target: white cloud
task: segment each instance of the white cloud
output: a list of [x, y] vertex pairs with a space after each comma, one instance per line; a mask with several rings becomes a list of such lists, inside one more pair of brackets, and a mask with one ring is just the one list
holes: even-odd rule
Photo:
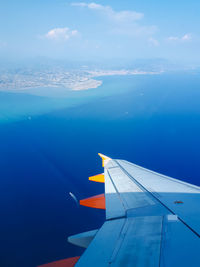
[[89, 4], [82, 2], [78, 3], [72, 3], [71, 5], [73, 6], [86, 7], [90, 9], [100, 11], [110, 19], [116, 21], [120, 22], [127, 21], [134, 21], [142, 19], [144, 15], [145, 14], [133, 11], [126, 10], [124, 11], [114, 11], [110, 6], [106, 6], [94, 3], [89, 3]]
[[[136, 12], [131, 10], [127, 10], [115, 11], [111, 6], [98, 4], [93, 2], [91, 3], [80, 2], [76, 3], [71, 3], [72, 6], [85, 8], [98, 12], [99, 15], [101, 15], [101, 19], [106, 19], [106, 31], [113, 34], [118, 35], [125, 35], [134, 37], [145, 36], [150, 36], [154, 34], [156, 32], [157, 28], [156, 26], [141, 25], [140, 21], [141, 21], [144, 16], [144, 14], [139, 12]], [[101, 25], [105, 25], [105, 23], [103, 24]]]
[[159, 44], [158, 40], [154, 39], [156, 38], [150, 37], [148, 40], [149, 44], [153, 46], [159, 46]]
[[51, 40], [64, 41], [65, 41], [78, 34], [78, 31], [76, 30], [70, 30], [69, 28], [65, 27], [63, 28], [56, 28], [52, 29], [46, 34], [45, 35], [46, 38]]
[[94, 3], [89, 3], [91, 4], [86, 4], [87, 7], [91, 9], [102, 10], [103, 10], [106, 8], [102, 5]]
[[175, 42], [181, 42], [190, 41], [192, 38], [191, 34], [187, 34], [189, 33], [186, 34], [181, 37], [175, 36], [171, 36], [167, 38], [168, 41]]
[[185, 34], [181, 39], [184, 41], [192, 40], [191, 39], [191, 35], [189, 34]]

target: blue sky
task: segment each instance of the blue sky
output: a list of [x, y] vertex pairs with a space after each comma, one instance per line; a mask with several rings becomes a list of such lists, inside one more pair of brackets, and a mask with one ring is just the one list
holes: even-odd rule
[[1, 3], [0, 14], [0, 54], [1, 58], [31, 58], [44, 56], [51, 58], [77, 60], [87, 60], [123, 58], [132, 60], [138, 58], [148, 59], [149, 58], [164, 58], [177, 61], [186, 61], [197, 64], [200, 59], [199, 46], [200, 48], [200, 18], [199, 14], [200, 6], [200, 1], [194, 0], [189, 1], [185, 0], [180, 1], [176, 0], [161, 1], [155, 0], [129, 0], [125, 1], [113, 0], [108, 0], [89, 2], [55, 0], [15, 1], [8, 0]]

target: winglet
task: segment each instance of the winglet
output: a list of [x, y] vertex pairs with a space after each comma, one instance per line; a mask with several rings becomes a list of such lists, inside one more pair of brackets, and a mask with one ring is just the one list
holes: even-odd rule
[[106, 163], [110, 160], [112, 159], [100, 153], [97, 154], [102, 158], [102, 166], [104, 167]]

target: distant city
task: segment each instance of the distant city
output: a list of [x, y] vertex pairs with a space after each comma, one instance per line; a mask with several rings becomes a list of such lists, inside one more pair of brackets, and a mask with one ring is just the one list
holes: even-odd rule
[[19, 63], [11, 62], [1, 62], [0, 67], [0, 91], [20, 91], [37, 88], [64, 88], [75, 91], [81, 90], [85, 90], [98, 87], [102, 85], [101, 77], [105, 76], [120, 75], [149, 75], [160, 74], [164, 72], [191, 70], [198, 69], [197, 66], [192, 65], [185, 67], [185, 64], [178, 65], [164, 59], [154, 59], [144, 60], [140, 59], [128, 62], [117, 60], [107, 64], [105, 61], [99, 62], [76, 62], [51, 60], [44, 58], [46, 59], [37, 59], [27, 62], [27, 61]]
[[0, 74], [0, 90], [23, 90], [31, 88], [52, 87], [67, 88], [70, 90], [86, 90], [91, 88], [95, 88], [99, 87], [103, 82], [94, 78], [97, 77], [115, 75], [128, 75], [151, 74], [157, 74], [161, 72], [155, 72], [136, 70], [76, 70], [72, 70], [58, 69], [56, 68], [52, 70], [39, 70], [41, 71], [30, 69], [18, 69], [11, 72], [9, 71], [5, 71]]

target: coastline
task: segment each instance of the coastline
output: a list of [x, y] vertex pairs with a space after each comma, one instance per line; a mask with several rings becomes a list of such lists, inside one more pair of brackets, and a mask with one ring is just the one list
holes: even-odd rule
[[67, 90], [65, 91], [81, 91], [98, 88], [102, 85], [103, 81], [98, 79], [99, 77], [112, 76], [142, 75], [155, 75], [160, 74], [164, 71], [155, 72], [151, 71], [145, 71], [134, 69], [136, 70], [127, 70], [123, 69], [121, 70], [100, 70], [74, 71], [68, 72], [64, 71], [52, 73], [50, 74], [43, 72], [39, 75], [36, 73], [29, 73], [13, 75], [8, 75], [7, 77], [1, 78], [0, 85], [0, 91], [5, 92], [25, 92], [31, 89], [36, 88], [62, 88]]

